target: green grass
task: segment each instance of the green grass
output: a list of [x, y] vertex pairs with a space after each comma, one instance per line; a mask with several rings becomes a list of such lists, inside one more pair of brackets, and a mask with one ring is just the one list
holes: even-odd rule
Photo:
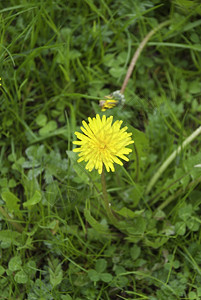
[[[145, 299], [156, 300], [201, 299], [200, 281], [201, 277], [200, 215], [201, 193], [200, 189], [201, 175], [200, 132], [201, 94], [200, 76], [201, 72], [201, 34], [200, 23], [201, 7], [198, 1], [119, 0], [115, 1], [62, 1], [9, 0], [0, 2], [0, 59], [1, 92], [0, 100], [0, 299], [37, 299], [88, 300]], [[135, 147], [123, 167], [116, 165], [116, 173], [106, 173], [107, 190], [110, 202], [119, 219], [118, 224], [112, 225], [101, 203], [101, 179], [96, 171], [88, 172], [84, 163], [77, 164], [77, 155], [72, 152], [75, 131], [80, 129], [81, 121], [102, 113], [98, 104], [100, 99], [121, 88], [130, 62], [140, 43], [151, 30], [169, 19], [169, 23], [156, 32], [147, 43], [140, 55], [125, 91], [126, 105], [104, 112], [107, 116], [112, 115], [123, 123], [133, 135]]]

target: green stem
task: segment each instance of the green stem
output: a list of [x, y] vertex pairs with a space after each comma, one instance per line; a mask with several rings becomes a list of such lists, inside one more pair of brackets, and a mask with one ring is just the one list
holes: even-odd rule
[[[166, 201], [161, 204], [157, 209], [158, 210], [162, 210], [168, 205], [175, 199], [179, 196], [183, 194], [184, 192], [183, 187], [181, 188], [175, 193], [168, 198], [167, 197]], [[198, 184], [201, 182], [201, 175], [199, 178], [194, 181], [190, 182], [186, 188], [185, 190], [187, 190], [193, 188]]]
[[155, 184], [156, 182], [162, 174], [167, 168], [169, 165], [176, 157], [181, 151], [183, 149], [197, 137], [201, 132], [201, 126], [196, 130], [187, 138], [184, 141], [167, 159], [165, 161], [154, 175], [150, 181], [148, 185], [145, 193], [146, 195], [149, 194], [149, 193]]
[[136, 146], [134, 142], [134, 149], [136, 157], [136, 170], [135, 181], [138, 182], [140, 170], [140, 166], [139, 157], [138, 151]]
[[102, 192], [102, 198], [103, 202], [102, 203], [106, 211], [108, 217], [112, 223], [113, 225], [117, 224], [118, 220], [117, 219], [112, 211], [111, 204], [109, 203], [107, 190], [106, 185], [105, 176], [104, 167], [101, 175]]
[[3, 208], [4, 207], [0, 206], [0, 213], [14, 226], [18, 232], [22, 233], [24, 230], [24, 228], [19, 224], [12, 220], [12, 219], [6, 212]]

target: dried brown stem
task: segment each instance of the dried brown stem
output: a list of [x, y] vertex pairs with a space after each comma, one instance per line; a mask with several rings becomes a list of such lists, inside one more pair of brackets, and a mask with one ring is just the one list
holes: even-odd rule
[[127, 85], [128, 81], [129, 80], [131, 76], [137, 61], [141, 53], [148, 41], [158, 30], [167, 25], [170, 23], [170, 20], [169, 20], [160, 24], [155, 28], [148, 33], [142, 41], [134, 54], [134, 55], [128, 68], [127, 74], [126, 75], [122, 86], [120, 91], [122, 95], [123, 94]]

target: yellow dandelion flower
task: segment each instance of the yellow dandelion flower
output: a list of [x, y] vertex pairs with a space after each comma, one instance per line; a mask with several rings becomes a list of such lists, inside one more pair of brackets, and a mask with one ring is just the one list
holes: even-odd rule
[[105, 110], [110, 109], [118, 105], [118, 101], [114, 99], [109, 99], [107, 100], [100, 100], [99, 104], [101, 107], [101, 111], [107, 111]]
[[80, 141], [74, 141], [73, 144], [81, 146], [72, 150], [75, 152], [81, 152], [77, 155], [80, 157], [77, 162], [85, 161], [87, 163], [85, 168], [92, 172], [93, 168], [97, 169], [99, 174], [101, 174], [103, 169], [103, 163], [105, 166], [107, 171], [115, 171], [113, 164], [116, 163], [120, 165], [124, 165], [119, 158], [120, 158], [126, 161], [130, 161], [125, 155], [129, 154], [132, 150], [125, 147], [135, 142], [131, 138], [132, 133], [126, 133], [127, 127], [120, 128], [123, 122], [124, 121], [116, 121], [112, 125], [113, 115], [107, 118], [103, 114], [102, 121], [98, 114], [92, 119], [88, 117], [88, 124], [84, 121], [82, 122], [83, 126], [81, 129], [83, 133], [75, 132], [75, 134]]
[[118, 91], [115, 91], [110, 95], [103, 97], [105, 98], [104, 100], [100, 100], [99, 102], [100, 108], [101, 106], [101, 111], [106, 111], [107, 109], [111, 109], [116, 106], [119, 105], [124, 105], [125, 101], [125, 97], [124, 96], [121, 92], [122, 91], [116, 90]]

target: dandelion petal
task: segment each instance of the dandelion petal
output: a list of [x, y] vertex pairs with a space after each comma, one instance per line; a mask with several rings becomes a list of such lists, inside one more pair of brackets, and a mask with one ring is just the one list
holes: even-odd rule
[[75, 132], [76, 135], [79, 140], [72, 143], [81, 147], [73, 149], [74, 152], [79, 152], [78, 156], [79, 156], [78, 162], [85, 161], [87, 163], [85, 168], [90, 171], [96, 169], [101, 175], [104, 164], [108, 173], [110, 171], [115, 172], [114, 163], [121, 165], [123, 165], [120, 159], [127, 161], [129, 160], [125, 155], [129, 154], [133, 150], [126, 147], [134, 142], [131, 137], [132, 133], [126, 133], [127, 127], [120, 128], [123, 122], [124, 121], [115, 121], [112, 125], [113, 115], [107, 118], [104, 114], [101, 120], [101, 116], [97, 114], [93, 119], [88, 118], [88, 124], [84, 121], [82, 122], [83, 126], [81, 129], [83, 133]]

